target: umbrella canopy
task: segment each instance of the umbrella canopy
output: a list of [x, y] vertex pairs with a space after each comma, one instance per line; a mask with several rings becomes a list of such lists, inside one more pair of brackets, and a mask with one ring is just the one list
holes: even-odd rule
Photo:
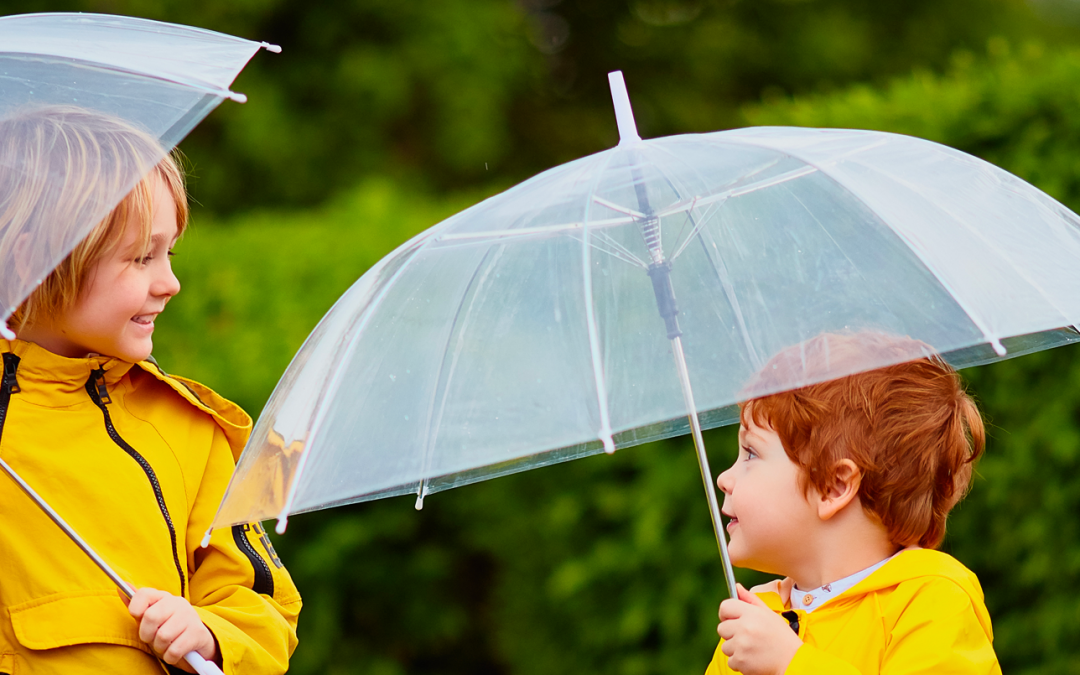
[[[245, 64], [262, 47], [280, 51], [277, 47], [195, 28], [121, 16], [86, 14], [30, 14], [0, 17], [0, 124], [33, 114], [37, 110], [60, 107], [123, 122], [146, 135], [148, 142], [120, 159], [106, 149], [92, 158], [90, 170], [98, 177], [93, 189], [69, 195], [67, 174], [54, 165], [28, 163], [24, 144], [0, 143], [0, 325], [64, 257], [87, 235], [158, 161], [224, 99], [246, 100], [228, 88]], [[19, 133], [13, 123], [4, 129], [8, 140]]]
[[828, 368], [789, 368], [782, 378], [753, 378], [773, 355], [821, 334], [866, 331], [911, 336], [963, 367], [1075, 341], [1080, 308], [1080, 225], [1077, 216], [1031, 185], [973, 156], [918, 138], [859, 130], [760, 128], [639, 140], [626, 110], [622, 113], [620, 146], [547, 171], [444, 221], [402, 245], [359, 279], [315, 328], [280, 381], [255, 427], [214, 526], [278, 517], [280, 529], [289, 514], [399, 494], [425, 494], [508, 473], [689, 432], [688, 397], [672, 363], [673, 351], [684, 352], [697, 417], [705, 428], [737, 421], [737, 401], [916, 358], [923, 353], [879, 353]]

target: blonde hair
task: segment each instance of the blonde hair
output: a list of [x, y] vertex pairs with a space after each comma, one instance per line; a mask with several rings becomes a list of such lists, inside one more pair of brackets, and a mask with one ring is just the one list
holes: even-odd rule
[[[7, 278], [26, 275], [26, 270], [54, 268], [11, 315], [10, 324], [17, 331], [40, 317], [64, 313], [78, 300], [93, 266], [118, 247], [132, 218], [139, 224], [142, 247], [148, 246], [151, 234], [154, 180], [161, 179], [176, 203], [178, 235], [186, 228], [189, 212], [184, 178], [177, 155], [166, 153], [154, 137], [115, 117], [73, 106], [51, 106], [21, 111], [0, 120], [0, 259], [22, 261], [22, 270], [0, 271]], [[62, 260], [56, 262], [90, 221], [95, 225]]]

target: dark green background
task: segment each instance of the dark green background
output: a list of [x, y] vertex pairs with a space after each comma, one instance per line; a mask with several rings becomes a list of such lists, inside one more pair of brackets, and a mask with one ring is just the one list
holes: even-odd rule
[[[408, 237], [484, 197], [561, 162], [609, 147], [618, 141], [605, 73], [623, 69], [643, 137], [762, 124], [858, 127], [913, 133], [976, 154], [1030, 181], [1075, 210], [1080, 207], [1080, 9], [1071, 0], [727, 0], [81, 0], [3, 0], [0, 12], [98, 10], [180, 22], [278, 43], [283, 54], [258, 54], [234, 87], [250, 96], [247, 105], [224, 104], [185, 141], [194, 200], [193, 228], [179, 247], [175, 265], [184, 287], [160, 321], [156, 355], [166, 369], [198, 378], [257, 414], [295, 350], [328, 307], [364, 270]], [[684, 438], [522, 474], [432, 496], [420, 513], [406, 497], [296, 517], [276, 545], [306, 598], [292, 673], [539, 675], [575, 672], [633, 675], [703, 672], [715, 645], [716, 608], [725, 591], [692, 448]], [[969, 498], [953, 513], [945, 547], [980, 575], [994, 620], [995, 644], [1006, 673], [1080, 673], [1080, 346], [1037, 354], [963, 373], [986, 414], [991, 440]], [[707, 433], [713, 465], [722, 468], [735, 456], [730, 428]]]

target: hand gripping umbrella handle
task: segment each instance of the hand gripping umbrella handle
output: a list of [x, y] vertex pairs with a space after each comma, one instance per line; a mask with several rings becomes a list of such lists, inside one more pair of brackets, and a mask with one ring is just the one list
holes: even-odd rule
[[[73, 528], [2, 459], [0, 459], [0, 470], [7, 474], [23, 491], [114, 583], [123, 594], [131, 598], [135, 591], [134, 587], [117, 574], [93, 548], [75, 532]], [[222, 671], [212, 662], [207, 661], [194, 650], [185, 655], [184, 659], [190, 664], [199, 675], [223, 675]]]
[[195, 651], [191, 651], [183, 657], [194, 669], [200, 675], [223, 675], [222, 671], [212, 662], [207, 661]]

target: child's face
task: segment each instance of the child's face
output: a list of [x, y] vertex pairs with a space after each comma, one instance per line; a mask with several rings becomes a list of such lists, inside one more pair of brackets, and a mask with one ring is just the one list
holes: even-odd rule
[[148, 249], [142, 249], [137, 222], [128, 222], [122, 241], [115, 251], [101, 259], [89, 272], [86, 285], [74, 306], [60, 317], [41, 327], [27, 338], [62, 356], [79, 357], [92, 353], [115, 357], [134, 362], [147, 358], [151, 354], [154, 320], [172, 296], [179, 292], [180, 285], [171, 268], [170, 251], [177, 238], [176, 205], [165, 183], [156, 177], [153, 181], [153, 215], [150, 243]]
[[740, 452], [734, 464], [719, 476], [717, 482], [724, 495], [722, 511], [730, 520], [727, 526], [730, 540], [729, 553], [733, 564], [769, 573], [791, 575], [800, 559], [805, 556], [808, 537], [819, 521], [816, 510], [811, 505], [815, 492], [812, 487], [805, 497], [799, 482], [801, 469], [789, 459], [778, 434], [769, 427], [758, 426], [751, 418], [739, 431]]

